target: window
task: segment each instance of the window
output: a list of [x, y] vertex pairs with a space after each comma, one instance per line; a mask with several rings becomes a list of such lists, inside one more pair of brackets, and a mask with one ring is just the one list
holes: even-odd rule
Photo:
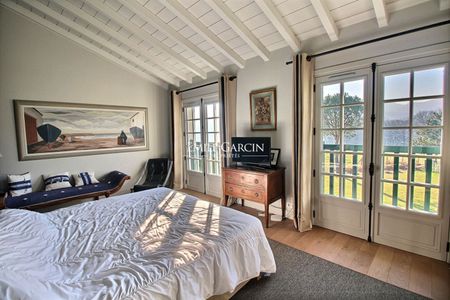
[[359, 201], [363, 200], [363, 182], [364, 176], [363, 171], [364, 153], [363, 155], [364, 143], [365, 86], [365, 79], [361, 78], [322, 85], [321, 97], [320, 118], [321, 122], [320, 127], [321, 142], [320, 165], [320, 178], [321, 194]]
[[196, 106], [188, 107], [185, 108], [185, 118], [187, 126], [185, 134], [186, 134], [187, 144], [186, 150], [187, 162], [187, 167], [189, 171], [199, 172], [203, 173], [202, 141], [201, 118], [201, 112], [200, 105]]
[[206, 141], [207, 153], [206, 157], [207, 167], [207, 173], [211, 175], [221, 175], [220, 154], [220, 113], [219, 102], [206, 104], [206, 115], [205, 119], [206, 125]]
[[444, 67], [432, 67], [434, 68], [408, 70], [400, 73], [383, 75], [383, 91], [382, 152], [381, 205], [407, 210], [437, 214], [439, 205], [441, 159], [442, 150], [444, 91]]

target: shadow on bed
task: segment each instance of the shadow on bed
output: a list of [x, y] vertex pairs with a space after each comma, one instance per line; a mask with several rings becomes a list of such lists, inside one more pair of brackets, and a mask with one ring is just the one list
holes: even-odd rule
[[[227, 226], [222, 227], [224, 219], [220, 217], [221, 211], [224, 207], [175, 191], [170, 191], [152, 212], [148, 215], [146, 220], [142, 223], [138, 234], [136, 238], [140, 243], [142, 249], [151, 254], [151, 260], [158, 262], [156, 267], [162, 277], [166, 276], [176, 268], [180, 269], [196, 261], [206, 253], [212, 250], [222, 249], [229, 242], [233, 241], [235, 236], [230, 236], [230, 231], [223, 232]], [[249, 281], [246, 280], [235, 287], [233, 292], [227, 292], [221, 295], [213, 296], [207, 299], [228, 299], [244, 285]], [[214, 262], [213, 268], [221, 268], [220, 264], [218, 265]], [[197, 275], [193, 275], [192, 280], [196, 280]], [[180, 286], [178, 288], [182, 289], [184, 287]]]
[[[208, 210], [206, 222], [204, 226], [201, 226], [189, 223], [197, 206], [196, 205], [199, 199], [180, 192], [172, 191], [163, 201], [155, 211], [156, 214], [147, 222], [144, 228], [141, 228], [141, 232], [144, 238], [146, 236], [146, 232], [155, 230], [167, 224], [155, 224], [157, 221], [160, 222], [161, 215], [165, 217], [169, 220], [168, 228], [163, 232], [164, 238], [160, 240], [147, 241], [142, 245], [144, 248], [149, 244], [153, 244], [158, 243], [161, 247], [169, 243], [172, 249], [170, 252], [165, 251], [166, 255], [170, 256], [180, 250], [180, 246], [186, 233], [191, 233], [196, 232], [200, 229], [203, 234], [207, 235], [211, 234], [212, 218], [215, 204], [209, 203], [206, 209]], [[169, 212], [171, 203], [179, 197], [183, 197], [183, 200], [187, 197], [191, 197], [192, 201], [183, 201], [182, 205], [177, 208], [176, 213]], [[157, 252], [159, 248], [153, 248], [152, 251]], [[176, 236], [176, 243], [174, 243], [174, 236]], [[202, 203], [206, 203], [203, 200]]]

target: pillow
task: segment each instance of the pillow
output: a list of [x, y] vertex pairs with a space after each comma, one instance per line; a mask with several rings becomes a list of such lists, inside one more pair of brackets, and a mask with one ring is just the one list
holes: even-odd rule
[[57, 173], [59, 174], [49, 175], [43, 175], [44, 182], [45, 186], [45, 191], [49, 191], [62, 188], [72, 187], [72, 186], [69, 181], [70, 179], [69, 175], [70, 176], [68, 172]]
[[74, 175], [75, 182], [75, 186], [81, 186], [99, 183], [99, 181], [95, 178], [94, 173], [95, 172], [81, 172], [78, 174]]
[[9, 193], [13, 196], [18, 196], [30, 193], [32, 192], [32, 188], [31, 177], [30, 171], [26, 173], [18, 175], [7, 175], [8, 179]]

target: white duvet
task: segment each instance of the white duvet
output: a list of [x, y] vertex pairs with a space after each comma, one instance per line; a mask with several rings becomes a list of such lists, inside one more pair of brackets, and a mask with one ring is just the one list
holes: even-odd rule
[[262, 272], [275, 273], [275, 264], [273, 255], [259, 220], [251, 216], [164, 188], [151, 190], [82, 204], [45, 213], [13, 209], [0, 210], [0, 299], [205, 299], [211, 296], [232, 291], [239, 283], [257, 276]]

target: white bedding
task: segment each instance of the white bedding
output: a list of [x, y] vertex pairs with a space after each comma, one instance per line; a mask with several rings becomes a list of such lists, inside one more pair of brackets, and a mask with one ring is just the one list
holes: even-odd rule
[[211, 296], [232, 291], [239, 283], [257, 276], [261, 272], [274, 273], [276, 268], [273, 255], [259, 220], [251, 216], [164, 188], [151, 190], [82, 204], [45, 213], [13, 209], [0, 210], [0, 299], [205, 299]]

